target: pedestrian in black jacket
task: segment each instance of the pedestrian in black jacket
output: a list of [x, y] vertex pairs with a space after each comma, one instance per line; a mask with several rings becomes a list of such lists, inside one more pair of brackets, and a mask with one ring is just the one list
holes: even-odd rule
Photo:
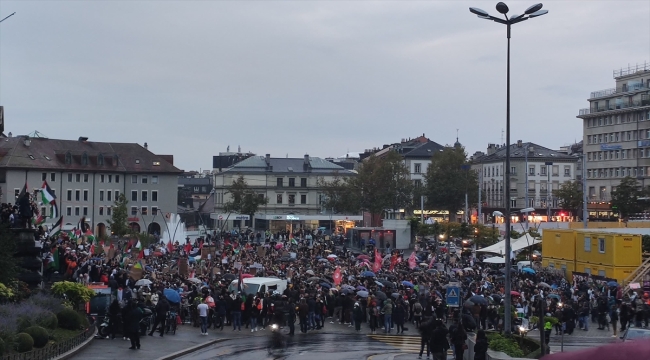
[[136, 349], [140, 349], [140, 321], [144, 315], [144, 311], [141, 307], [134, 303], [129, 306], [130, 312], [129, 310], [128, 315], [126, 321], [125, 319], [128, 336], [131, 342], [131, 346], [129, 349], [135, 350]]
[[488, 341], [484, 331], [479, 329], [476, 336], [476, 343], [474, 346], [474, 360], [487, 360]]
[[158, 294], [160, 298], [156, 305], [155, 310], [156, 314], [154, 324], [148, 336], [153, 336], [153, 334], [156, 330], [157, 327], [160, 323], [160, 337], [163, 337], [165, 329], [167, 312], [170, 310], [170, 305], [166, 298], [159, 292]]

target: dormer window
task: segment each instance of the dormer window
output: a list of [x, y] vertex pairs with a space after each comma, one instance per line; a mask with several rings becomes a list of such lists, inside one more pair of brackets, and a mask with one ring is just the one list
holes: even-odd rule
[[67, 152], [65, 155], [65, 164], [67, 165], [71, 165], [72, 163], [72, 156], [70, 152]]
[[98, 156], [97, 160], [98, 164], [98, 165], [103, 166], [104, 164], [104, 158], [103, 154], [100, 153]]
[[118, 163], [119, 159], [117, 154], [115, 154], [113, 158], [113, 164], [116, 168], [118, 165]]
[[82, 157], [81, 161], [82, 165], [88, 165], [88, 156], [86, 152], [85, 151], [82, 155]]

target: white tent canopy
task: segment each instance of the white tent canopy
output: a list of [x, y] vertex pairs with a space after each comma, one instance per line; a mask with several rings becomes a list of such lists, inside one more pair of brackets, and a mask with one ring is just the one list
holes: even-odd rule
[[483, 263], [500, 264], [504, 264], [505, 262], [505, 258], [496, 256], [498, 257], [494, 257], [488, 258], [483, 260]]
[[[537, 244], [542, 242], [533, 238], [529, 235], [524, 235], [518, 239], [511, 239], [511, 251], [517, 251], [536, 244]], [[505, 239], [495, 244], [490, 246], [482, 249], [477, 250], [477, 252], [493, 253], [500, 254], [505, 254]]]

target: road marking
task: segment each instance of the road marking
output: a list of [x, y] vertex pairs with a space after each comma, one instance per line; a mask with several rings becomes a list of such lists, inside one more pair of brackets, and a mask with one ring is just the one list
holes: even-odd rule
[[[420, 337], [416, 336], [405, 336], [391, 335], [371, 334], [367, 336], [373, 339], [384, 343], [390, 345], [407, 353], [419, 353], [421, 345], [420, 344]], [[450, 348], [447, 353], [448, 355], [453, 353]]]

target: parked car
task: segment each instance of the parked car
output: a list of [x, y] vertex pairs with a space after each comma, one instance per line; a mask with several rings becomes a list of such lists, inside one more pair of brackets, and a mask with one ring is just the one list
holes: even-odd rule
[[650, 329], [636, 328], [628, 328], [625, 332], [621, 338], [623, 342], [644, 339], [649, 339], [650, 337]]

